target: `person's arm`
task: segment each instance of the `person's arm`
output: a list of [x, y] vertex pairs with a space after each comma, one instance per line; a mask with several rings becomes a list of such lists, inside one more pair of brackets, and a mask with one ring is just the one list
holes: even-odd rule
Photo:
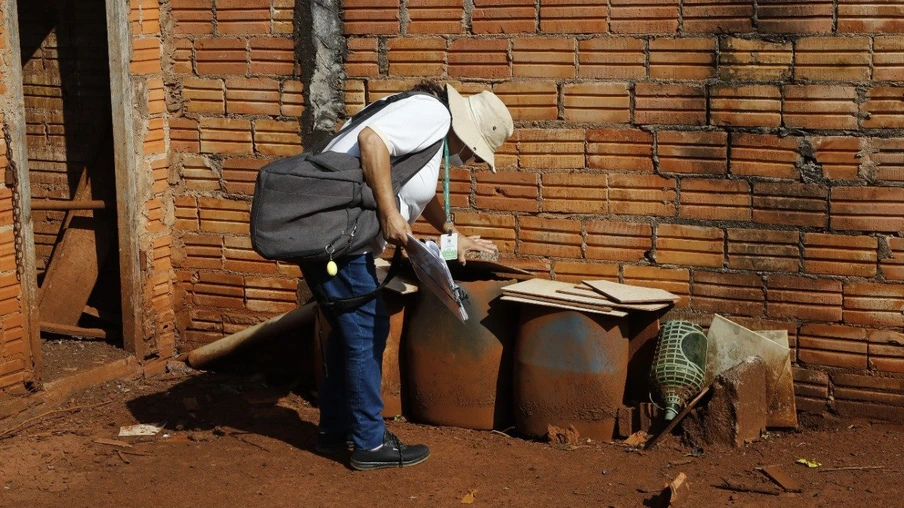
[[358, 140], [361, 162], [365, 180], [374, 192], [379, 220], [384, 239], [389, 243], [401, 246], [406, 246], [408, 240], [408, 236], [411, 232], [411, 227], [398, 210], [395, 192], [393, 190], [391, 178], [391, 167], [389, 150], [381, 137], [369, 127], [365, 127], [358, 135]]
[[[436, 229], [442, 233], [458, 233], [457, 230], [452, 222], [446, 222], [445, 211], [440, 201], [438, 196], [434, 196], [424, 209], [422, 216]], [[480, 236], [467, 236], [459, 234], [458, 241], [458, 261], [464, 265], [466, 261], [466, 253], [469, 251], [479, 251], [494, 254], [498, 252], [498, 247], [490, 240], [481, 239]]]

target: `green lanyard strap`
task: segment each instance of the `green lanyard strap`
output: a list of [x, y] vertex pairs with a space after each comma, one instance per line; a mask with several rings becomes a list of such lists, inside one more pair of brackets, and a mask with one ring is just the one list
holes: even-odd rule
[[452, 218], [450, 208], [450, 175], [449, 152], [448, 141], [446, 140], [443, 145], [444, 149], [444, 171], [443, 188], [444, 208], [446, 219], [446, 223], [452, 223]]

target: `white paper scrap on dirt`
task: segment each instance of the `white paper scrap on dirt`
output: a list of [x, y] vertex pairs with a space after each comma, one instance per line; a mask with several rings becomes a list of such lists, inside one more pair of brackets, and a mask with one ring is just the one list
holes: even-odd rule
[[469, 318], [461, 300], [460, 289], [454, 282], [446, 262], [442, 257], [438, 246], [433, 241], [421, 242], [409, 233], [409, 240], [407, 244], [406, 251], [416, 274], [422, 285], [427, 288], [433, 293], [463, 322]]
[[160, 432], [164, 427], [152, 424], [135, 424], [137, 425], [126, 426], [122, 426], [118, 435], [121, 437], [134, 436], [153, 436]]

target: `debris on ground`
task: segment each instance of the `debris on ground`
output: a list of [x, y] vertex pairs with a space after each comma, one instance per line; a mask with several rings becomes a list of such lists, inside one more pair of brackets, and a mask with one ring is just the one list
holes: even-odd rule
[[137, 424], [135, 425], [125, 426], [121, 427], [118, 436], [123, 437], [149, 436], [153, 436], [160, 432], [163, 428], [163, 426], [152, 424]]
[[810, 460], [805, 458], [800, 458], [798, 459], [797, 459], [796, 463], [804, 465], [809, 468], [819, 468], [822, 464], [814, 460]]
[[641, 430], [633, 434], [626, 439], [623, 443], [624, 444], [631, 447], [641, 447], [646, 443], [649, 438], [649, 436], [647, 432]]
[[472, 504], [475, 502], [477, 493], [478, 493], [478, 489], [471, 488], [467, 494], [465, 494], [461, 500], [461, 504]]
[[771, 465], [758, 468], [759, 470], [779, 486], [786, 492], [794, 492], [798, 493], [803, 491], [800, 484], [777, 465]]
[[569, 425], [566, 429], [560, 428], [552, 425], [548, 425], [547, 439], [549, 444], [555, 447], [563, 449], [570, 449], [580, 445], [580, 436], [578, 431], [573, 425]]
[[776, 488], [766, 486], [763, 484], [752, 484], [744, 482], [733, 481], [723, 478], [721, 484], [716, 486], [719, 488], [736, 492], [753, 493], [778, 496], [783, 492]]

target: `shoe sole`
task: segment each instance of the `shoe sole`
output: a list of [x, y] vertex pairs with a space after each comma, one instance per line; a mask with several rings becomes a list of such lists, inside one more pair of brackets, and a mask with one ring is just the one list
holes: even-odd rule
[[363, 471], [388, 468], [410, 467], [422, 463], [430, 457], [429, 453], [416, 461], [399, 464], [398, 462], [387, 463], [389, 462], [370, 463], [366, 462], [350, 461], [350, 465], [354, 470]]

